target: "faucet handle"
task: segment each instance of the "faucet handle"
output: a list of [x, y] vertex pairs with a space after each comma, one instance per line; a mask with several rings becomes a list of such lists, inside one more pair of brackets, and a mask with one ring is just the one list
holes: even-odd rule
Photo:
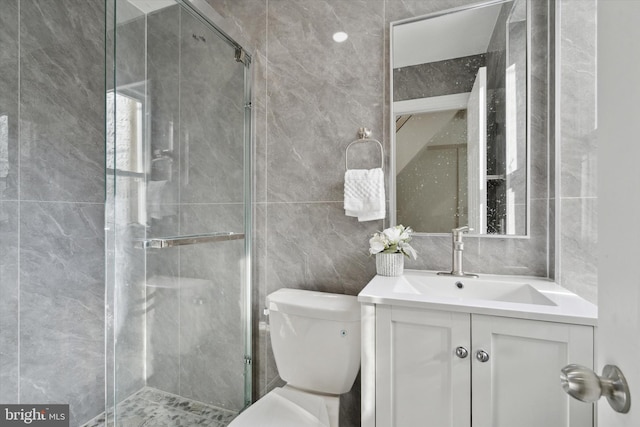
[[467, 225], [461, 227], [452, 229], [452, 233], [455, 235], [458, 235], [462, 233], [465, 233], [473, 231], [474, 230]]

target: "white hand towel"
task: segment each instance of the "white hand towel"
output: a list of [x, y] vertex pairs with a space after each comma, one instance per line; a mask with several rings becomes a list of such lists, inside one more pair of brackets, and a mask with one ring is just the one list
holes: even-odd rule
[[365, 221], [384, 219], [386, 214], [385, 207], [384, 173], [381, 168], [369, 169], [371, 170], [357, 169], [351, 169], [346, 171], [345, 176], [344, 199], [344, 207], [346, 215], [357, 217], [360, 222]]

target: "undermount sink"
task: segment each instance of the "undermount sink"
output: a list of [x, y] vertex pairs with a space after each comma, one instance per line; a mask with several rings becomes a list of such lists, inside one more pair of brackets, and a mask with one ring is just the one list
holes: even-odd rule
[[444, 276], [433, 276], [426, 280], [406, 275], [404, 280], [398, 281], [395, 285], [393, 291], [399, 293], [429, 295], [439, 297], [467, 300], [481, 300], [540, 305], [555, 306], [556, 304], [529, 284], [520, 282], [483, 280], [484, 279]]

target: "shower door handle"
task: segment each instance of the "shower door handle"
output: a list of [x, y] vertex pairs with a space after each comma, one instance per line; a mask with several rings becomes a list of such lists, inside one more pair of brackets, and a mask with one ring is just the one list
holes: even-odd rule
[[161, 249], [187, 245], [234, 240], [244, 239], [245, 235], [244, 233], [227, 232], [217, 232], [206, 234], [196, 235], [176, 236], [160, 238], [154, 238], [140, 241], [140, 247], [144, 248]]

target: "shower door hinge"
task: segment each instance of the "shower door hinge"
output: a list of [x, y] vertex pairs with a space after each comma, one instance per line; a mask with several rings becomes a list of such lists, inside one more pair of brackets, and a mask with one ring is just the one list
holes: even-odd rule
[[247, 59], [245, 51], [240, 47], [237, 47], [235, 50], [235, 58], [236, 62], [241, 62], [245, 65], [247, 65], [246, 61]]
[[250, 356], [246, 356], [245, 354], [244, 359], [244, 364], [247, 365], [252, 365], [252, 358]]

